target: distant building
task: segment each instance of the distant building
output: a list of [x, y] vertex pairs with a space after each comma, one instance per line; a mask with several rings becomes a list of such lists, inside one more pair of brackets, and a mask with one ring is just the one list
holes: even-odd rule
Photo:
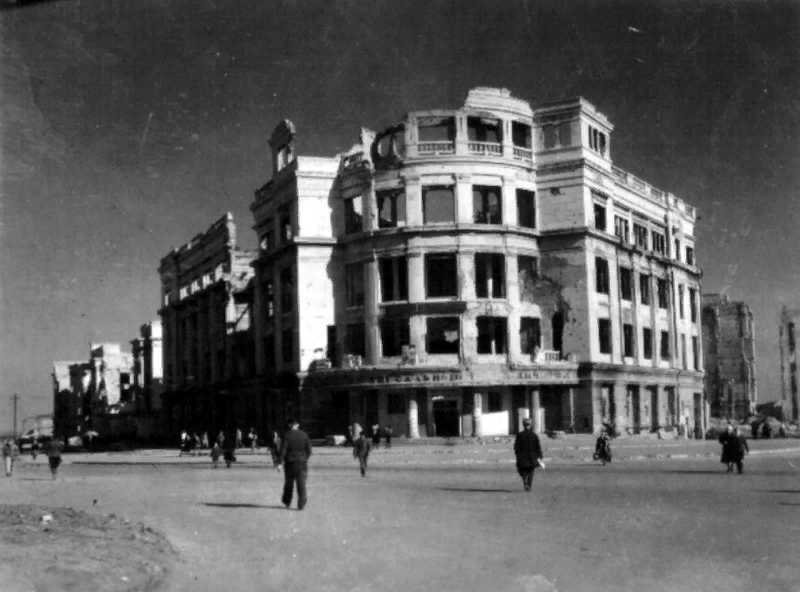
[[409, 113], [398, 124], [377, 134], [363, 128], [358, 143], [344, 154], [326, 158], [297, 155], [295, 125], [283, 120], [271, 135], [273, 177], [257, 191], [251, 208], [259, 241], [253, 310], [258, 381], [278, 414], [299, 416], [313, 435], [344, 434], [349, 423], [391, 425], [398, 435], [461, 436], [516, 433], [524, 417], [533, 415], [537, 430], [598, 431], [604, 421], [637, 432], [670, 425], [701, 434], [706, 423], [699, 314], [700, 273], [695, 256], [695, 209], [672, 194], [659, 190], [611, 163], [611, 122], [591, 104], [580, 98], [533, 108], [504, 89], [471, 89], [463, 107]]
[[784, 307], [781, 314], [779, 333], [779, 343], [781, 362], [781, 376], [782, 398], [784, 414], [784, 420], [796, 422], [800, 421], [800, 404], [798, 400], [798, 378], [797, 347], [797, 329], [800, 325], [800, 309], [792, 309]]
[[59, 434], [69, 437], [82, 434], [89, 430], [105, 433], [113, 431], [111, 424], [115, 423], [112, 418], [130, 406], [132, 397], [131, 378], [133, 367], [133, 358], [131, 354], [121, 351], [119, 343], [99, 343], [90, 345], [90, 354], [87, 362], [55, 362], [53, 374], [54, 394], [54, 428]]
[[140, 337], [131, 341], [133, 358], [132, 381], [132, 406], [131, 413], [136, 429], [136, 436], [138, 440], [153, 441], [163, 430], [161, 423], [162, 395], [164, 382], [163, 371], [162, 325], [160, 320], [155, 320], [140, 326]]
[[705, 359], [705, 391], [713, 417], [742, 420], [755, 411], [757, 399], [756, 376], [756, 358], [753, 328], [753, 315], [748, 305], [743, 302], [730, 302], [727, 296], [716, 294], [705, 294], [703, 298], [702, 318]]
[[162, 258], [159, 268], [162, 288], [162, 306], [159, 312], [163, 328], [164, 392], [162, 396], [167, 433], [173, 437], [183, 429], [213, 433], [238, 425], [244, 431], [264, 413], [254, 380], [255, 374], [254, 348], [251, 326], [253, 262], [256, 253], [239, 249], [236, 245], [236, 229], [230, 213], [215, 222], [204, 232]]

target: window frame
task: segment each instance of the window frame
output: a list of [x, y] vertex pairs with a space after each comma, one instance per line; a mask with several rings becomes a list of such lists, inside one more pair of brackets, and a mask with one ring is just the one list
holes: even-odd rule
[[[455, 185], [423, 185], [421, 195], [423, 219], [423, 225], [436, 224], [452, 224], [457, 221], [456, 198]], [[429, 220], [427, 196], [432, 192], [448, 190], [451, 197], [451, 217], [445, 220]]]
[[611, 319], [603, 317], [598, 319], [598, 323], [599, 353], [603, 355], [613, 355], [613, 342], [611, 332]]
[[[425, 269], [425, 292], [426, 300], [445, 299], [453, 300], [459, 298], [460, 290], [458, 256], [456, 252], [447, 252], [441, 253], [436, 252], [432, 253], [425, 253], [423, 262]], [[446, 258], [452, 258], [454, 265], [454, 294], [440, 295], [431, 295], [431, 268], [429, 261], [435, 259], [443, 260]], [[440, 276], [441, 271], [435, 275]]]
[[[432, 355], [460, 355], [462, 335], [461, 320], [459, 316], [455, 315], [432, 315], [425, 317], [425, 349], [427, 354]], [[445, 351], [432, 351], [431, 346], [432, 345], [431, 338], [431, 323], [443, 322], [444, 320], [454, 324], [458, 333], [458, 336], [455, 342], [455, 346]], [[442, 333], [453, 329], [444, 328]]]
[[595, 256], [595, 272], [596, 277], [595, 288], [596, 293], [601, 294], [609, 295], [610, 291], [610, 273], [608, 260], [599, 256]]
[[[479, 355], [507, 355], [509, 346], [508, 331], [508, 318], [499, 316], [483, 315], [476, 317], [476, 353]], [[488, 323], [489, 351], [482, 351], [482, 335], [482, 323], [485, 329]]]

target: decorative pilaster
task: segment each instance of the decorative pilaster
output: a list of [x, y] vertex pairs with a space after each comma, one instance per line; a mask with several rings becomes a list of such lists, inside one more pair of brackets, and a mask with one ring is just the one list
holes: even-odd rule
[[412, 439], [417, 439], [420, 437], [419, 430], [419, 422], [418, 404], [412, 393], [408, 401], [408, 437]]
[[472, 411], [473, 421], [473, 437], [479, 437], [483, 435], [482, 424], [482, 394], [478, 392], [473, 392], [473, 407]]

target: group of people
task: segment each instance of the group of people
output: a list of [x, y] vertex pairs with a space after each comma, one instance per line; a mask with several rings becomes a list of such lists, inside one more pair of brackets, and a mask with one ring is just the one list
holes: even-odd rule
[[[182, 431], [180, 437], [181, 442], [179, 456], [186, 454], [192, 455], [196, 453], [198, 454], [205, 450], [212, 449], [216, 447], [223, 451], [226, 439], [234, 450], [245, 447], [241, 429], [236, 428], [236, 430], [226, 438], [225, 432], [220, 431], [214, 443], [210, 444], [208, 432], [206, 431], [201, 434], [197, 432], [191, 434], [185, 430]], [[255, 452], [259, 449], [259, 440], [257, 432], [253, 426], [247, 436], [247, 442], [252, 451]]]
[[[371, 426], [371, 438], [372, 446], [377, 447], [379, 446], [382, 438], [385, 438], [385, 448], [391, 448], [392, 443], [393, 429], [390, 425], [382, 427], [376, 423]], [[358, 440], [361, 435], [365, 435], [363, 430], [359, 423], [355, 422], [350, 427], [350, 440], [354, 443]]]
[[[44, 443], [42, 449], [47, 456], [52, 478], [54, 481], [57, 477], [58, 469], [61, 463], [61, 453], [64, 446], [61, 438], [54, 436]], [[14, 468], [20, 454], [19, 448], [13, 439], [9, 439], [4, 442], [0, 453], [3, 458], [3, 463], [6, 477], [12, 477]], [[35, 447], [32, 451], [32, 456], [35, 461]]]
[[739, 428], [728, 424], [725, 431], [719, 437], [719, 441], [722, 446], [721, 462], [727, 465], [727, 473], [732, 473], [734, 464], [739, 474], [743, 474], [743, 462], [745, 454], [749, 453], [749, 447], [745, 438], [740, 432]]

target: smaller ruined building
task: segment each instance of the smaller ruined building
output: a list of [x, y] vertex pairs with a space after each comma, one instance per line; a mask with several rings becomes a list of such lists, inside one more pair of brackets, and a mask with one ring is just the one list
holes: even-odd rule
[[798, 402], [798, 377], [797, 366], [796, 335], [797, 327], [800, 322], [800, 309], [790, 309], [785, 306], [782, 310], [779, 331], [779, 340], [781, 363], [781, 380], [784, 420], [796, 422], [800, 421], [800, 406]]

